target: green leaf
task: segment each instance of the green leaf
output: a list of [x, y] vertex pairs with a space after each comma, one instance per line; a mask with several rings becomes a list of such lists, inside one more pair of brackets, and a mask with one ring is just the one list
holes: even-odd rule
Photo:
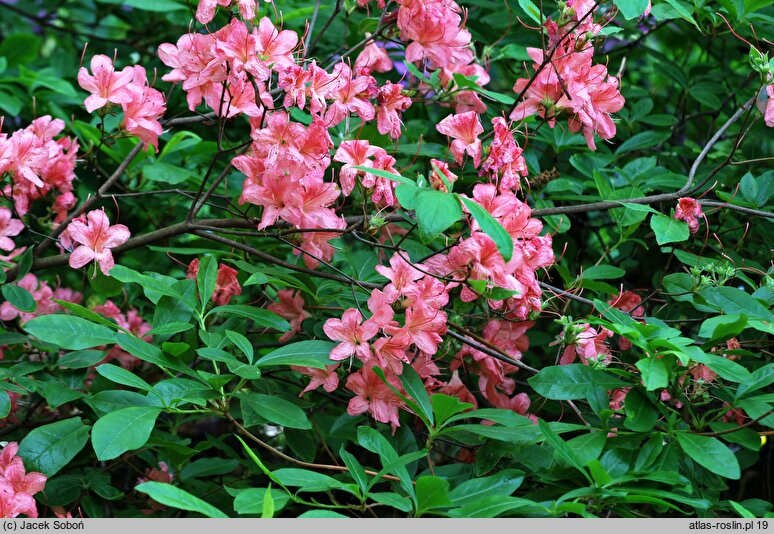
[[366, 166], [353, 166], [354, 169], [365, 172], [369, 174], [397, 182], [405, 184], [415, 185], [415, 182], [412, 180], [404, 177], [400, 175], [394, 174], [381, 169], [378, 169]]
[[661, 245], [674, 242], [682, 242], [687, 240], [690, 235], [689, 229], [687, 223], [676, 219], [659, 214], [653, 214], [650, 220], [650, 225], [655, 234], [657, 243]]
[[459, 202], [454, 195], [434, 190], [424, 190], [417, 194], [415, 209], [418, 224], [420, 229], [432, 238], [437, 236], [459, 220], [462, 216], [462, 210]]
[[432, 408], [436, 421], [439, 426], [443, 425], [449, 418], [461, 412], [473, 408], [472, 404], [460, 401], [459, 398], [439, 393], [435, 393], [430, 397]]
[[202, 310], [208, 304], [215, 290], [218, 273], [218, 265], [216, 260], [210, 256], [204, 256], [199, 263], [199, 268], [197, 274], [197, 285], [199, 292], [200, 300], [202, 304]]
[[105, 327], [80, 318], [61, 314], [52, 314], [34, 318], [24, 324], [23, 329], [32, 335], [45, 342], [54, 344], [62, 348], [72, 350], [80, 350], [108, 344], [115, 342], [115, 333]]
[[166, 483], [151, 481], [136, 486], [136, 490], [146, 494], [156, 501], [164, 505], [174, 508], [198, 513], [210, 518], [228, 518], [228, 516], [215, 507], [186, 491]]
[[454, 505], [464, 505], [477, 502], [482, 498], [493, 495], [510, 495], [520, 487], [524, 480], [525, 472], [515, 469], [505, 469], [492, 476], [481, 478], [473, 478], [462, 483], [453, 489], [449, 494], [450, 499]]
[[626, 416], [624, 423], [625, 427], [638, 432], [648, 432], [652, 430], [659, 416], [658, 412], [650, 400], [637, 389], [632, 388], [626, 396], [624, 405]]
[[92, 442], [97, 458], [102, 461], [113, 459], [130, 450], [138, 449], [147, 443], [157, 418], [161, 411], [159, 408], [149, 407], [128, 407], [108, 414], [97, 420], [92, 430]]
[[600, 280], [620, 278], [626, 274], [625, 270], [617, 267], [606, 265], [595, 265], [583, 270], [581, 277], [585, 280]]
[[213, 314], [221, 313], [221, 314], [245, 318], [254, 321], [256, 325], [274, 329], [281, 332], [286, 332], [290, 330], [290, 323], [276, 314], [267, 310], [255, 307], [244, 305], [225, 305], [213, 308], [207, 313], [207, 317]]
[[[378, 455], [382, 461], [382, 465], [386, 467], [396, 462], [399, 458], [399, 456], [394, 448], [385, 437], [375, 430], [369, 427], [361, 426], [357, 430], [357, 434], [358, 444], [370, 451]], [[389, 470], [395, 474], [400, 478], [402, 488], [413, 498], [415, 495], [415, 491], [410, 477], [404, 465], [401, 464]], [[371, 486], [377, 482], [377, 478], [373, 477], [370, 483]]]
[[261, 516], [263, 518], [273, 518], [275, 510], [274, 499], [271, 490], [270, 485], [266, 490], [263, 497], [262, 513]]
[[20, 311], [29, 313], [36, 311], [36, 303], [34, 297], [25, 289], [16, 285], [10, 284], [6, 284], [0, 288], [5, 299], [15, 308]]
[[299, 515], [298, 518], [307, 519], [311, 519], [318, 518], [323, 519], [327, 518], [334, 519], [348, 519], [348, 516], [342, 514], [331, 510], [319, 509], [312, 509], [314, 510], [309, 510]]
[[458, 196], [478, 224], [482, 231], [488, 235], [494, 242], [506, 262], [510, 261], [513, 253], [513, 241], [510, 235], [494, 217], [480, 205], [473, 200], [462, 196]]
[[[622, 143], [615, 151], [616, 155], [620, 155], [637, 150], [641, 150], [653, 147], [664, 141], [670, 137], [671, 131], [664, 131], [648, 130], [634, 135]], [[636, 2], [641, 3], [644, 1], [646, 4], [648, 0], [625, 0], [623, 1], [632, 3]]]
[[32, 63], [38, 56], [42, 42], [41, 38], [35, 35], [23, 33], [18, 33], [14, 34], [6, 35], [0, 44], [0, 56], [5, 58], [9, 67]]
[[588, 478], [584, 465], [565, 441], [555, 432], [551, 428], [546, 422], [541, 419], [538, 423], [540, 430], [543, 435], [546, 442], [550, 444], [554, 449], [555, 455], [565, 463], [575, 468]]
[[315, 340], [291, 343], [275, 350], [260, 358], [255, 364], [259, 367], [282, 366], [303, 366], [324, 369], [326, 365], [331, 365], [337, 362], [329, 360], [330, 353], [337, 344], [327, 341]]
[[102, 364], [96, 368], [96, 371], [107, 379], [119, 384], [147, 391], [151, 391], [152, 387], [144, 380], [133, 373], [121, 367], [116, 366], [112, 364]]
[[168, 336], [187, 331], [193, 328], [193, 324], [185, 322], [177, 322], [173, 321], [154, 328], [146, 333], [147, 336]]
[[419, 517], [428, 511], [436, 508], [447, 507], [453, 505], [448, 494], [449, 484], [447, 480], [436, 476], [424, 476], [417, 478], [416, 483], [417, 508], [416, 517]]
[[627, 384], [607, 372], [591, 368], [582, 364], [572, 364], [568, 365], [552, 366], [543, 368], [540, 372], [528, 380], [537, 393], [547, 398], [555, 400], [569, 400], [586, 398], [591, 390], [599, 388], [609, 390], [624, 386]]
[[774, 321], [774, 314], [759, 302], [755, 297], [736, 287], [723, 286], [721, 287], [706, 287], [697, 293], [709, 303], [716, 307], [725, 314], [742, 314], [769, 322]]
[[676, 433], [677, 440], [683, 451], [701, 466], [718, 475], [727, 478], [736, 480], [740, 478], [740, 468], [738, 460], [732, 451], [718, 439], [684, 432]]
[[295, 404], [279, 397], [260, 394], [239, 393], [235, 396], [240, 399], [245, 426], [251, 426], [261, 419], [283, 426], [300, 429], [311, 429], [312, 427], [303, 410]]
[[400, 376], [400, 381], [403, 386], [405, 391], [416, 403], [425, 419], [429, 422], [430, 426], [434, 426], [433, 408], [432, 410], [431, 402], [424, 384], [422, 380], [410, 364], [404, 364], [403, 368], [403, 372]]
[[254, 358], [254, 350], [252, 345], [248, 339], [243, 335], [237, 332], [230, 330], [226, 330], [226, 335], [239, 350], [245, 355], [250, 363], [252, 363]]
[[349, 473], [357, 484], [361, 492], [362, 497], [365, 498], [368, 492], [368, 479], [363, 467], [354, 456], [345, 450], [344, 445], [342, 445], [338, 454], [349, 470]]
[[275, 510], [275, 513], [284, 507], [290, 499], [289, 495], [285, 491], [275, 488], [249, 488], [239, 491], [234, 500], [233, 506], [236, 512], [241, 515], [245, 514], [258, 515], [263, 515], [265, 498], [267, 489], [270, 489]]
[[19, 454], [24, 460], [28, 471], [40, 471], [48, 477], [52, 477], [71, 461], [85, 446], [89, 438], [89, 427], [83, 424], [80, 417], [74, 417], [32, 429], [19, 443]]
[[164, 12], [187, 9], [185, 5], [173, 0], [96, 0], [101, 3], [116, 4], [122, 4], [136, 8], [139, 10], [155, 12]]
[[641, 372], [642, 378], [647, 390], [650, 391], [668, 386], [668, 372], [662, 359], [655, 357], [647, 357], [638, 361], [635, 365]]
[[128, 330], [105, 318], [101, 315], [76, 303], [57, 299], [51, 299], [64, 308], [72, 312], [73, 314], [92, 322], [105, 326], [111, 329], [119, 329], [127, 333], [131, 333]]
[[177, 185], [185, 182], [194, 175], [191, 170], [160, 161], [154, 161], [143, 166], [142, 171], [143, 177], [149, 181], [166, 183], [172, 185]]
[[239, 465], [239, 461], [233, 458], [229, 459], [213, 457], [214, 458], [202, 458], [194, 461], [185, 466], [180, 472], [180, 479], [186, 481], [199, 477], [204, 477], [224, 475], [228, 474], [235, 470]]
[[9, 415], [11, 407], [11, 401], [8, 392], [4, 390], [0, 390], [0, 419], [4, 419]]

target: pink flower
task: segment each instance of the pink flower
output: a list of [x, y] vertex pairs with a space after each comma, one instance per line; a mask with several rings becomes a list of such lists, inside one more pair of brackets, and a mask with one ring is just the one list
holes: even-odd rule
[[[633, 317], [640, 319], [644, 317], [645, 313], [644, 307], [640, 306], [642, 301], [641, 297], [632, 291], [624, 291], [607, 302], [607, 303], [618, 309], [628, 313]], [[632, 344], [629, 340], [623, 337], [618, 337], [618, 346], [623, 350], [627, 350], [631, 348]]]
[[377, 97], [378, 104], [376, 108], [377, 124], [377, 130], [382, 134], [388, 134], [394, 139], [398, 139], [401, 135], [400, 131], [402, 123], [400, 114], [411, 106], [412, 102], [411, 98], [403, 94], [403, 87], [399, 84], [393, 84], [388, 81], [379, 90]]
[[299, 395], [300, 398], [307, 392], [315, 390], [322, 385], [324, 390], [329, 393], [337, 389], [339, 382], [339, 378], [336, 372], [339, 364], [326, 365], [325, 369], [321, 369], [309, 367], [295, 366], [290, 366], [293, 370], [310, 377], [311, 379], [309, 383], [306, 387]]
[[289, 321], [291, 329], [280, 337], [279, 341], [284, 343], [293, 337], [300, 331], [302, 322], [313, 315], [304, 309], [304, 301], [299, 290], [283, 289], [276, 292], [279, 302], [275, 302], [267, 306], [268, 310]]
[[765, 124], [770, 127], [774, 127], [774, 84], [771, 84], [766, 87], [766, 94], [768, 97], [766, 104], [764, 116]]
[[[228, 7], [232, 4], [232, 0], [200, 0], [196, 14], [196, 19], [203, 24], [209, 23], [213, 18], [218, 6]], [[255, 17], [256, 0], [237, 0], [240, 14], [245, 20], [250, 21]]]
[[407, 309], [405, 315], [405, 325], [401, 327], [389, 326], [385, 328], [385, 332], [390, 335], [406, 335], [418, 349], [431, 355], [438, 351], [438, 346], [443, 340], [441, 335], [446, 333], [446, 325], [447, 315], [442, 311], [433, 309], [419, 302], [418, 305]]
[[[233, 296], [237, 296], [241, 294], [242, 290], [237, 278], [238, 271], [224, 264], [219, 264], [215, 288], [211, 299], [213, 303], [219, 306], [227, 305]], [[193, 279], [197, 278], [200, 260], [196, 258], [190, 262], [188, 269], [187, 277]]]
[[339, 173], [339, 180], [342, 189], [342, 193], [347, 197], [353, 190], [356, 183], [356, 177], [365, 173], [352, 167], [363, 166], [373, 167], [373, 161], [369, 158], [384, 151], [381, 148], [372, 146], [368, 141], [358, 140], [347, 140], [341, 142], [333, 158], [335, 161], [344, 163]]
[[355, 62], [354, 68], [356, 72], [360, 73], [365, 70], [369, 72], [377, 72], [384, 73], [393, 70], [393, 63], [384, 48], [380, 47], [376, 42], [372, 41], [365, 46], [358, 56]]
[[[572, 364], [578, 356], [582, 363], [588, 365], [589, 361], [602, 361], [610, 356], [610, 351], [604, 341], [613, 335], [611, 331], [601, 326], [599, 332], [588, 324], [584, 323], [579, 325], [575, 325], [570, 327], [580, 331], [570, 338], [560, 360], [560, 365]], [[567, 330], [563, 335], [567, 336]]]
[[278, 30], [268, 17], [263, 17], [260, 21], [258, 26], [257, 33], [258, 42], [257, 47], [257, 51], [260, 58], [272, 69], [277, 72], [281, 72], [295, 64], [292, 53], [298, 43], [298, 35], [295, 31], [289, 30]]
[[116, 72], [112, 61], [106, 55], [97, 55], [92, 58], [90, 65], [93, 75], [89, 75], [88, 70], [84, 67], [80, 68], [77, 77], [79, 85], [85, 90], [93, 93], [84, 102], [86, 109], [89, 113], [104, 106], [108, 103], [125, 104], [131, 101], [132, 97], [126, 88], [133, 78], [133, 70], [129, 67], [124, 68], [121, 72]]
[[[375, 267], [375, 270], [384, 277], [389, 279], [391, 283], [384, 289], [393, 288], [401, 295], [408, 293], [416, 286], [415, 282], [425, 275], [413, 265], [407, 262], [402, 254], [395, 252], [389, 261], [390, 267], [379, 265]], [[418, 264], [419, 269], [424, 266]]]
[[22, 460], [18, 455], [18, 445], [15, 441], [7, 444], [0, 454], [0, 516], [7, 518], [14, 518], [23, 514], [31, 518], [38, 518], [37, 504], [32, 496], [44, 489], [47, 477], [41, 473], [35, 472], [27, 473]]
[[482, 144], [478, 137], [484, 131], [478, 116], [475, 112], [470, 111], [460, 114], [450, 115], [443, 119], [436, 127], [437, 131], [452, 138], [451, 151], [457, 164], [462, 165], [463, 155], [466, 153], [473, 158], [474, 167], [478, 167], [480, 163], [482, 150]]
[[162, 93], [148, 86], [145, 69], [140, 66], [133, 66], [134, 82], [126, 87], [131, 97], [130, 101], [121, 105], [124, 112], [124, 118], [122, 125], [128, 132], [138, 137], [144, 142], [146, 147], [151, 146], [158, 149], [158, 137], [163, 131], [159, 120], [166, 111], [166, 105]]
[[328, 95], [333, 101], [325, 112], [325, 122], [330, 127], [337, 125], [352, 113], [356, 113], [363, 121], [371, 121], [375, 115], [375, 110], [370, 101], [376, 91], [376, 81], [369, 75], [353, 76], [350, 68], [343, 62], [336, 65], [333, 72], [336, 82], [336, 88]]
[[327, 320], [323, 327], [325, 334], [332, 340], [342, 342], [331, 351], [330, 360], [346, 360], [355, 354], [361, 361], [367, 361], [373, 356], [368, 341], [378, 333], [378, 326], [371, 320], [363, 322], [362, 316], [358, 310], [351, 308], [344, 312], [341, 319], [332, 318]]
[[692, 234], [697, 232], [699, 228], [699, 222], [698, 218], [703, 216], [702, 208], [698, 201], [691, 198], [685, 197], [678, 200], [678, 204], [675, 211], [674, 218], [678, 220], [682, 220], [688, 223], [689, 229]]
[[17, 246], [10, 238], [18, 235], [24, 228], [24, 223], [17, 219], [13, 219], [11, 210], [5, 207], [0, 207], [0, 249], [7, 251], [12, 251]]
[[406, 48], [406, 61], [417, 62], [427, 59], [430, 68], [442, 68], [451, 65], [466, 65], [473, 60], [473, 53], [470, 48], [471, 34], [462, 27], [463, 23], [461, 15], [462, 9], [452, 0], [405, 0], [401, 3], [398, 13], [397, 25], [400, 30], [400, 38], [404, 41], [411, 41]]
[[77, 269], [82, 267], [92, 261], [96, 261], [104, 275], [109, 276], [109, 271], [115, 265], [111, 249], [125, 243], [131, 235], [129, 230], [125, 225], [111, 225], [103, 209], [90, 211], [85, 218], [82, 216], [75, 219], [68, 225], [67, 230], [73, 242], [81, 244], [70, 254], [69, 263], [72, 268]]
[[[347, 410], [348, 414], [353, 416], [368, 412], [376, 421], [391, 424], [394, 431], [399, 425], [398, 410], [402, 403], [399, 397], [369, 368], [363, 367], [357, 372], [353, 373], [348, 377], [345, 387], [356, 394], [349, 402]], [[400, 391], [400, 381], [391, 373], [387, 372], [385, 375], [388, 382]]]
[[526, 162], [522, 154], [523, 150], [516, 144], [512, 133], [504, 118], [496, 116], [492, 121], [494, 133], [494, 137], [490, 145], [489, 155], [483, 163], [479, 175], [489, 174], [494, 179], [499, 179], [498, 189], [502, 192], [509, 190], [519, 190], [521, 186], [521, 177], [526, 177], [528, 173]]

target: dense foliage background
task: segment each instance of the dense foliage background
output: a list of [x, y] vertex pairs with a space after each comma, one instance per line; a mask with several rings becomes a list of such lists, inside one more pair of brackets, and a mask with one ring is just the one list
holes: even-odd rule
[[[774, 11], [771, 0], [563, 2], [484, 0], [379, 2], [313, 0], [220, 3], [207, 24], [196, 21], [197, 2], [181, 0], [0, 0], [0, 175], [0, 248], [4, 249], [0, 345], [0, 439], [9, 443], [0, 457], [0, 509], [4, 515], [133, 516], [601, 516], [772, 516], [771, 435], [774, 428], [772, 213], [774, 190], [774, 92], [771, 56]], [[113, 62], [116, 72], [134, 64], [137, 109], [120, 89], [83, 105]], [[293, 97], [281, 77], [313, 72], [312, 59], [327, 84], [350, 83], [334, 96], [301, 77]], [[236, 32], [242, 20], [291, 47], [270, 53]], [[231, 30], [184, 57], [170, 58], [189, 32], [208, 35]], [[360, 158], [340, 148], [355, 139], [380, 149]], [[414, 29], [427, 5], [439, 10], [443, 21]], [[214, 83], [203, 102], [188, 104], [201, 83]], [[580, 98], [594, 100], [596, 116], [584, 118]], [[357, 59], [365, 47], [389, 67]], [[238, 94], [231, 93], [240, 68], [247, 71]], [[536, 108], [519, 114], [522, 96]], [[201, 60], [215, 49], [215, 64]]]

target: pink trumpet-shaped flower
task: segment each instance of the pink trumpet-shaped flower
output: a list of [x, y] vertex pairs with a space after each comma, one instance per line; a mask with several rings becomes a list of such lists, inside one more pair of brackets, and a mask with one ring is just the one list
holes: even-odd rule
[[81, 244], [70, 254], [69, 263], [72, 268], [78, 269], [92, 261], [97, 261], [103, 274], [108, 275], [110, 270], [115, 264], [111, 249], [125, 243], [131, 235], [129, 229], [123, 225], [111, 225], [103, 210], [94, 210], [88, 213], [85, 218], [82, 216], [72, 221], [66, 229], [73, 242]]
[[478, 136], [484, 131], [478, 116], [475, 112], [470, 111], [465, 113], [450, 115], [443, 119], [436, 127], [437, 131], [452, 138], [451, 152], [456, 162], [461, 165], [465, 152], [473, 158], [474, 166], [478, 167], [481, 161], [482, 149], [482, 143]]
[[678, 199], [678, 204], [675, 211], [674, 218], [678, 220], [683, 220], [688, 224], [690, 232], [693, 234], [697, 232], [699, 228], [699, 222], [698, 218], [703, 216], [701, 206], [697, 200], [687, 197]]
[[77, 77], [79, 85], [85, 90], [92, 93], [84, 102], [86, 109], [89, 113], [104, 106], [108, 103], [123, 104], [129, 103], [133, 98], [127, 87], [132, 81], [134, 74], [133, 68], [128, 67], [117, 73], [112, 62], [106, 55], [97, 55], [92, 58], [90, 65], [93, 76], [88, 71], [84, 66], [79, 71]]
[[0, 249], [7, 251], [11, 251], [15, 249], [15, 244], [10, 238], [18, 235], [24, 228], [23, 222], [17, 219], [13, 219], [11, 210], [5, 207], [0, 207]]
[[370, 320], [363, 322], [362, 316], [358, 310], [351, 308], [344, 312], [341, 319], [332, 318], [327, 320], [323, 327], [325, 334], [332, 340], [342, 342], [331, 351], [330, 360], [344, 360], [354, 355], [365, 362], [373, 356], [368, 341], [378, 333], [378, 326]]

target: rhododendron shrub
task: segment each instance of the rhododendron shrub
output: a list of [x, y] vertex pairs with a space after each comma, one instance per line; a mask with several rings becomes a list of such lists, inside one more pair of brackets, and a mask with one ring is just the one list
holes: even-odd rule
[[327, 5], [291, 0], [108, 2], [41, 0], [34, 5], [0, 0], [0, 470], [0, 510], [4, 517], [284, 516], [475, 517], [483, 516], [696, 517], [773, 516], [765, 437], [772, 434], [774, 268], [771, 263], [774, 181], [774, 61], [770, 57], [774, 10], [764, 2], [706, 7], [678, 1], [532, 2], [421, 0], [339, 2]]

